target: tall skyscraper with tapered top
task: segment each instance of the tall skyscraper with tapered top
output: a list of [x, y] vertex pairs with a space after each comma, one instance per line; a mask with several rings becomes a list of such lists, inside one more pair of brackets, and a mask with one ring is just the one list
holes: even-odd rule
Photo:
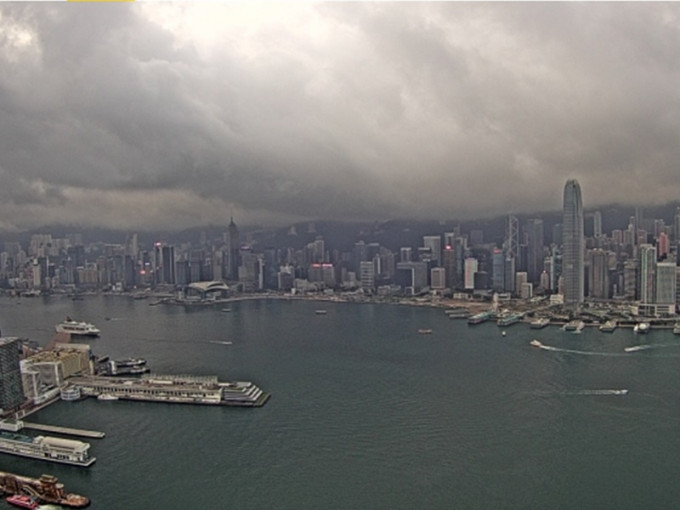
[[581, 189], [577, 180], [573, 179], [566, 181], [563, 198], [563, 220], [562, 233], [563, 243], [562, 272], [564, 288], [564, 303], [568, 305], [577, 305], [583, 302], [584, 298], [584, 222]]

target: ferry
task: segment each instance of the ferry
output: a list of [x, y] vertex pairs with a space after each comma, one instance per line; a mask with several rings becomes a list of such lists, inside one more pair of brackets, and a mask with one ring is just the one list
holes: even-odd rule
[[90, 323], [83, 322], [79, 322], [67, 317], [65, 321], [58, 323], [55, 327], [56, 333], [68, 333], [77, 336], [83, 336], [96, 337], [100, 335], [100, 330]]
[[604, 332], [613, 332], [617, 327], [618, 326], [617, 321], [613, 320], [609, 320], [599, 326], [599, 331]]
[[468, 324], [473, 325], [479, 324], [483, 322], [485, 322], [491, 319], [492, 315], [492, 313], [487, 311], [488, 312], [482, 312], [474, 315], [468, 318]]
[[640, 322], [635, 325], [633, 329], [634, 333], [641, 334], [645, 334], [649, 332], [650, 328], [651, 328], [650, 323], [646, 322]]
[[38, 436], [34, 438], [18, 434], [13, 434], [2, 432], [0, 436], [0, 453], [4, 453], [31, 458], [83, 467], [90, 467], [97, 459], [89, 456], [90, 443], [48, 436]]
[[541, 329], [547, 327], [550, 323], [550, 319], [546, 318], [537, 318], [530, 323], [530, 327], [533, 329]]
[[566, 331], [579, 332], [583, 330], [585, 326], [585, 322], [578, 320], [573, 320], [564, 325], [563, 329]]
[[466, 319], [470, 317], [470, 313], [467, 309], [463, 308], [457, 308], [453, 309], [445, 310], [445, 314], [451, 319]]
[[125, 358], [127, 359], [115, 360], [111, 360], [107, 362], [107, 371], [109, 375], [137, 375], [147, 373], [151, 370], [146, 365], [146, 359], [136, 358]]
[[676, 335], [680, 335], [680, 322], [676, 322], [674, 325], [673, 330], [673, 334]]
[[6, 498], [7, 503], [21, 508], [25, 508], [33, 510], [37, 509], [39, 505], [34, 499], [28, 496], [20, 494], [16, 494]]
[[499, 316], [497, 320], [497, 324], [499, 327], [503, 327], [512, 325], [520, 321], [522, 317], [522, 314], [516, 313], [509, 313], [511, 314], [506, 314]]
[[430, 334], [432, 333], [432, 329], [419, 329], [418, 332], [420, 334]]

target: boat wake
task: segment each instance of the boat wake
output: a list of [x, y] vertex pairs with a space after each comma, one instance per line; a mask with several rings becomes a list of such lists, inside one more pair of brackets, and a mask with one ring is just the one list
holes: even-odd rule
[[642, 345], [637, 345], [624, 348], [624, 352], [634, 352], [643, 350], [663, 348], [670, 347], [675, 347], [680, 346], [680, 344], [640, 344]]
[[627, 395], [629, 391], [628, 389], [584, 389], [582, 390], [566, 391], [561, 394], [566, 395], [572, 395], [576, 396], [583, 395]]
[[603, 356], [612, 357], [625, 356], [625, 354], [621, 353], [600, 352], [594, 351], [584, 351], [569, 349], [565, 349], [546, 345], [534, 339], [530, 344], [534, 346], [544, 350], [556, 352], [560, 352], [583, 355], [594, 356]]

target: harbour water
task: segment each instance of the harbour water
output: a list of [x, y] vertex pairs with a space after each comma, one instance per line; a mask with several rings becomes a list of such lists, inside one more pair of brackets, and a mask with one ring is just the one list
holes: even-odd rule
[[[441, 310], [390, 305], [322, 304], [327, 314], [317, 314], [318, 302], [249, 301], [230, 303], [230, 314], [218, 307], [149, 306], [149, 301], [119, 296], [92, 296], [80, 301], [55, 296], [29, 299], [0, 298], [0, 328], [4, 336], [24, 336], [45, 345], [53, 335], [54, 325], [68, 316], [97, 324], [103, 336], [90, 342], [96, 355], [145, 357], [154, 372], [217, 375], [220, 380], [251, 380], [273, 395], [264, 408], [248, 409], [116, 401], [60, 402], [31, 416], [30, 421], [106, 432], [106, 438], [89, 440], [97, 461], [89, 470], [0, 455], [0, 470], [36, 477], [45, 472], [57, 476], [69, 491], [89, 496], [95, 509], [343, 509], [676, 508], [680, 499], [680, 416], [679, 393], [680, 339], [667, 330], [637, 336], [622, 327], [607, 335], [591, 327], [576, 335], [551, 326], [538, 331], [519, 323], [503, 330], [491, 322], [471, 327], [464, 321], [449, 320]], [[647, 343], [652, 347], [628, 352], [623, 348]], [[536, 348], [528, 343], [535, 338], [552, 349]], [[432, 334], [420, 335], [418, 329], [432, 329]]]

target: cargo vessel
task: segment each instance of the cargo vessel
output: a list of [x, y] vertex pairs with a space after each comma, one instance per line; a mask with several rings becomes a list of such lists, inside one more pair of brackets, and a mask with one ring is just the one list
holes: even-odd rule
[[4, 453], [41, 460], [83, 467], [90, 467], [97, 459], [89, 456], [90, 444], [80, 441], [47, 436], [38, 436], [34, 438], [20, 434], [5, 432], [0, 432], [0, 453]]
[[6, 472], [0, 472], [0, 490], [6, 494], [15, 495], [24, 495], [28, 496], [40, 504], [55, 504], [63, 507], [76, 508], [82, 508], [87, 507], [90, 503], [89, 498], [81, 495], [65, 492], [63, 484], [59, 482], [57, 478], [50, 475], [44, 474], [38, 479], [27, 477]]

